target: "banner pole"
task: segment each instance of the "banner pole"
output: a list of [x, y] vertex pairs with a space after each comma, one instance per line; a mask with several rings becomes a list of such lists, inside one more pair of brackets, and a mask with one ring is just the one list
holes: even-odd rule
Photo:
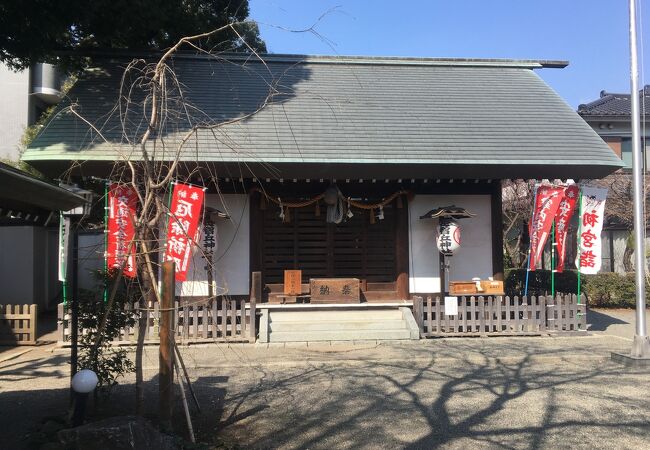
[[555, 257], [554, 259], [556, 242], [555, 241], [555, 218], [552, 223], [551, 240], [551, 292], [553, 297], [555, 297]]
[[107, 261], [108, 255], [108, 243], [107, 239], [108, 235], [108, 198], [109, 182], [105, 180], [104, 199], [104, 274], [103, 299], [105, 304], [107, 303], [108, 295], [108, 265]]
[[531, 253], [530, 237], [531, 233], [530, 231], [532, 226], [534, 226], [536, 215], [536, 202], [538, 187], [538, 185], [535, 185], [535, 191], [533, 203], [533, 207], [532, 222], [529, 226], [529, 244], [528, 255], [527, 268], [525, 286], [524, 296], [527, 296], [528, 292], [529, 280]]
[[577, 242], [578, 273], [577, 276], [577, 304], [580, 305], [581, 303], [581, 277], [580, 256], [581, 240], [582, 218], [582, 188], [579, 192], [578, 203], [579, 207], [578, 226], [578, 230], [576, 242]]

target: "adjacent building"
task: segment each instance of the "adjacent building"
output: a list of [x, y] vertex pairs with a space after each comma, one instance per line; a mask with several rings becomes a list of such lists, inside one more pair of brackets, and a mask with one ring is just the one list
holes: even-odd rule
[[[625, 258], [633, 265], [632, 251], [628, 246], [631, 226], [628, 215], [622, 214], [627, 210], [631, 213], [631, 197], [626, 201], [631, 188], [632, 148], [631, 115], [631, 97], [629, 93], [613, 93], [601, 91], [599, 98], [586, 104], [579, 105], [577, 112], [608, 145], [625, 165], [617, 174], [600, 181], [612, 191], [607, 210], [609, 218], [603, 233], [603, 266], [602, 271], [622, 273], [626, 272]], [[650, 163], [650, 129], [646, 126], [650, 121], [650, 85], [646, 85], [639, 93], [641, 121], [641, 145], [646, 172]]]

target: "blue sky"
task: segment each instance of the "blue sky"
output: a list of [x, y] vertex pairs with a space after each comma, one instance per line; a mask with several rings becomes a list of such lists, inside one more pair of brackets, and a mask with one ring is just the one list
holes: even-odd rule
[[[626, 0], [401, 0], [250, 0], [251, 18], [260, 22], [262, 36], [273, 53], [323, 54], [385, 56], [454, 57], [537, 59], [566, 59], [571, 63], [566, 69], [545, 69], [537, 71], [572, 107], [596, 99], [602, 89], [611, 92], [629, 92], [628, 8]], [[643, 59], [650, 65], [650, 49], [644, 43], [649, 41], [650, 31], [643, 28], [640, 37], [640, 86], [650, 82], [641, 71]], [[650, 26], [650, 3], [643, 1], [638, 20], [644, 26]], [[295, 33], [281, 29], [299, 30], [308, 28], [317, 21], [316, 30], [323, 38], [310, 33]], [[329, 11], [319, 22], [318, 17]]]

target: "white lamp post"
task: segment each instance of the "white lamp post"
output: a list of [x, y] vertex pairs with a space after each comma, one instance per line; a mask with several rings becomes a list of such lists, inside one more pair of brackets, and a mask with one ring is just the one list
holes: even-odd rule
[[72, 423], [73, 427], [79, 426], [83, 423], [85, 412], [85, 408], [87, 400], [88, 394], [92, 392], [96, 387], [99, 381], [95, 372], [89, 369], [82, 369], [75, 374], [72, 379], [71, 384], [74, 394], [74, 406], [72, 418]]

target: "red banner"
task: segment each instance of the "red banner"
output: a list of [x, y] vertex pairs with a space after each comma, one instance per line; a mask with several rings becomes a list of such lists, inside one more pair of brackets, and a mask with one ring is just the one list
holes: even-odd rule
[[564, 192], [564, 196], [559, 205], [555, 219], [556, 221], [556, 230], [555, 235], [557, 254], [557, 262], [556, 269], [560, 274], [563, 270], [565, 260], [566, 238], [569, 224], [575, 210], [575, 208], [579, 194], [579, 187], [575, 184], [567, 187]]
[[198, 225], [204, 198], [204, 192], [202, 188], [181, 184], [176, 184], [173, 190], [166, 244], [165, 261], [175, 261], [176, 269], [175, 281], [185, 281], [191, 253], [192, 245], [196, 244]]
[[562, 199], [565, 188], [548, 185], [542, 185], [538, 187], [537, 192], [533, 215], [529, 228], [530, 240], [530, 247], [531, 251], [529, 269], [534, 271], [537, 264], [541, 259], [544, 247], [548, 238], [552, 223]]
[[135, 234], [135, 230], [134, 223], [138, 199], [136, 191], [131, 186], [115, 184], [111, 184], [109, 188], [108, 197], [109, 210], [108, 217], [107, 262], [108, 269], [120, 269], [123, 265], [123, 276], [135, 277], [137, 271], [135, 261], [135, 255], [136, 251], [135, 244], [132, 244]]

